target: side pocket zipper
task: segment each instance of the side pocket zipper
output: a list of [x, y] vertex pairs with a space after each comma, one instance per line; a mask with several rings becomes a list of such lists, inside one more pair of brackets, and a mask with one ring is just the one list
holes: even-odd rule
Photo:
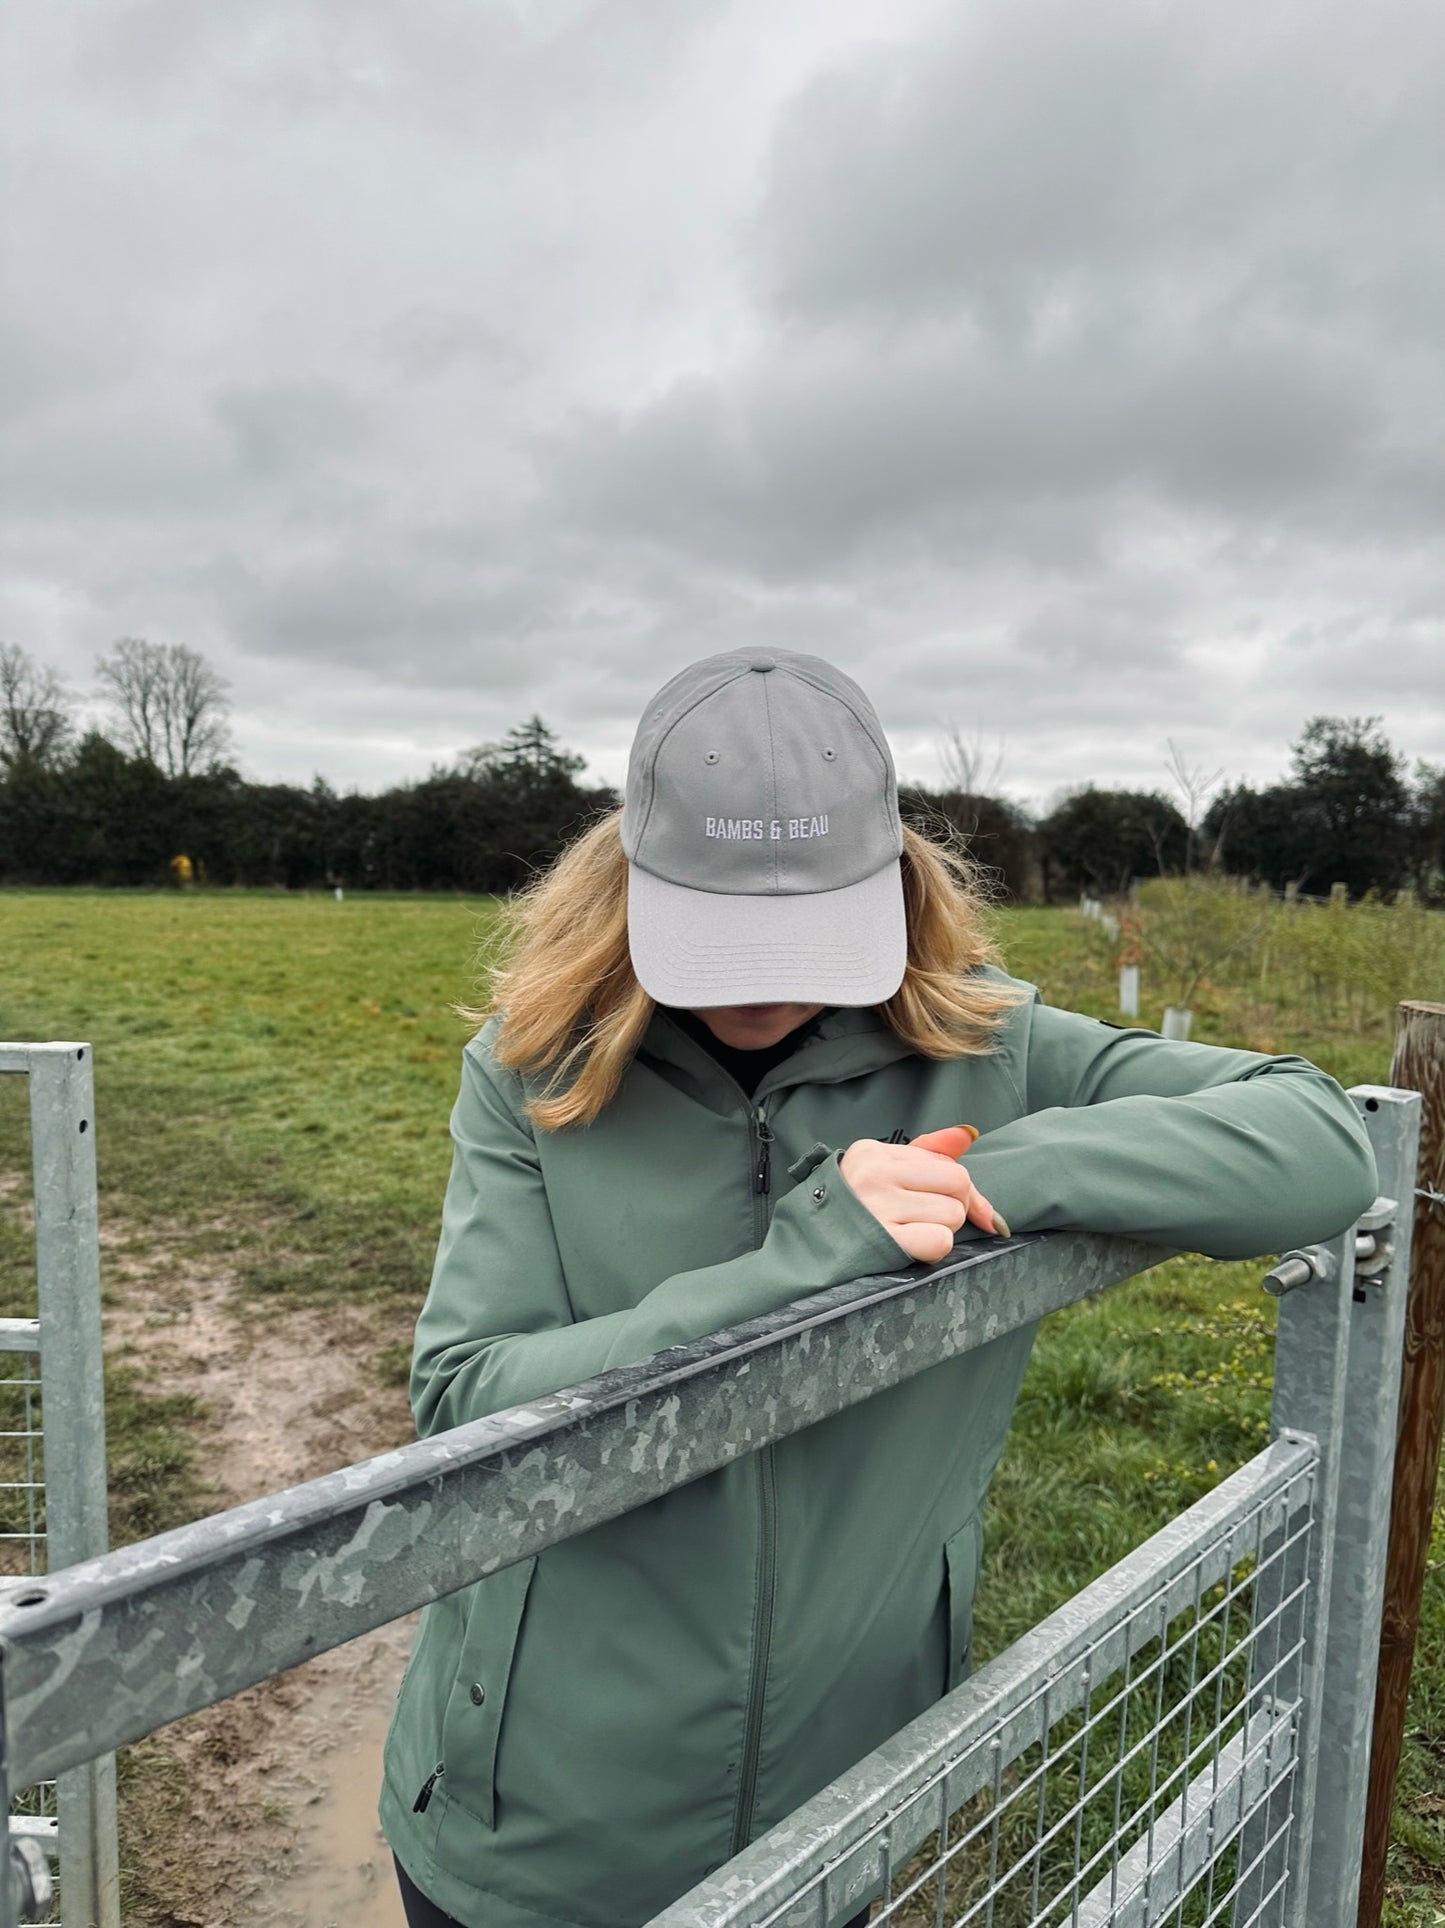
[[423, 1784], [413, 1804], [413, 1813], [424, 1813], [429, 1805], [436, 1782], [445, 1772], [444, 1763], [439, 1762]]

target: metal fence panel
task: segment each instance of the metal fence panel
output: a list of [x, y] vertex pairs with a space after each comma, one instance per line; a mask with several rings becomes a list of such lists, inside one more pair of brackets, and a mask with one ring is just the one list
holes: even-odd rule
[[[1313, 1522], [1317, 1457], [1312, 1441], [1277, 1441], [843, 1777], [655, 1919], [649, 1928], [835, 1928], [875, 1896], [884, 1899], [874, 1923], [1073, 1923], [1124, 1906], [1161, 1920], [1198, 1885], [1233, 1837], [1248, 1814], [1293, 1772], [1296, 1707], [1274, 1691], [1291, 1655], [1277, 1644], [1278, 1618], [1259, 1620], [1250, 1609], [1259, 1570], [1268, 1556], [1283, 1569], [1282, 1601], [1300, 1591]], [[1251, 1670], [1257, 1648], [1267, 1663]]]
[[[31, 1134], [38, 1319], [0, 1321], [0, 1346], [22, 1358], [24, 1429], [23, 1444], [26, 1515], [23, 1531], [7, 1540], [12, 1555], [25, 1552], [10, 1570], [39, 1575], [106, 1552], [108, 1532], [92, 1052], [85, 1042], [0, 1045], [0, 1072], [20, 1073], [27, 1078]], [[120, 1928], [115, 1769], [113, 1755], [106, 1752], [57, 1776], [54, 1830], [45, 1800], [35, 1814], [18, 1816], [19, 1834], [51, 1847], [58, 1838], [61, 1868], [60, 1917], [64, 1928]]]

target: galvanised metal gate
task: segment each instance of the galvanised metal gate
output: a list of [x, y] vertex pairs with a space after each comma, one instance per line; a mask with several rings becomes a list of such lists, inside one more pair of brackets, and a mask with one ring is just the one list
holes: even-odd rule
[[[1312, 1443], [1282, 1439], [894, 1739], [659, 1919], [670, 1928], [766, 1923], [806, 1928], [848, 1919], [872, 1897], [887, 1897], [874, 1920], [902, 1923], [1128, 1923], [1225, 1920], [1241, 1889], [1240, 1829], [1291, 1781], [1298, 1765], [1300, 1621], [1307, 1590], [1320, 1462]], [[1287, 1801], [1262, 1850], [1291, 1824]], [[1260, 1612], [1262, 1584], [1279, 1597]]]
[[[1384, 1194], [1366, 1220], [1329, 1246], [1286, 1257], [1271, 1276], [1281, 1299], [1272, 1442], [1265, 1452], [835, 1784], [657, 1918], [650, 1928], [841, 1924], [876, 1896], [893, 1924], [1286, 1924], [1341, 1928], [1354, 1921], [1420, 1102], [1415, 1095], [1367, 1086], [1352, 1093], [1374, 1141]], [[0, 1765], [16, 1787], [62, 1772], [668, 1491], [920, 1372], [1143, 1270], [1165, 1254], [1133, 1241], [1055, 1233], [964, 1249], [942, 1267], [867, 1280], [814, 1295], [770, 1316], [50, 1576], [0, 1606]], [[0, 1928], [29, 1917], [22, 1869], [0, 1888]]]
[[650, 1928], [833, 1928], [877, 1898], [873, 1922], [905, 1928], [1155, 1928], [1155, 1924], [1355, 1928], [1419, 1127], [1417, 1095], [1366, 1086], [1353, 1092], [1375, 1149], [1383, 1193], [1363, 1222], [1329, 1247], [1286, 1256], [1265, 1281], [1281, 1297], [1270, 1447], [912, 1724], [650, 1924]]
[[[0, 1074], [20, 1075], [27, 1081], [31, 1135], [38, 1317], [0, 1319], [0, 1601], [25, 1597], [35, 1576], [105, 1552], [108, 1536], [92, 1063], [85, 1043], [0, 1044]], [[8, 1819], [11, 1838], [35, 1865], [34, 1883], [44, 1889], [45, 1857], [62, 1859], [58, 1914], [36, 1916], [74, 1928], [120, 1928], [114, 1756], [107, 1752], [27, 1788]]]

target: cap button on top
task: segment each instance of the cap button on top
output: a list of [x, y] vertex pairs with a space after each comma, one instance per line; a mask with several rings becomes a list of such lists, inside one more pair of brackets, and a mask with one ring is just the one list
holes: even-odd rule
[[767, 657], [753, 660], [749, 665], [751, 671], [761, 673], [772, 671], [776, 666], [773, 659]]

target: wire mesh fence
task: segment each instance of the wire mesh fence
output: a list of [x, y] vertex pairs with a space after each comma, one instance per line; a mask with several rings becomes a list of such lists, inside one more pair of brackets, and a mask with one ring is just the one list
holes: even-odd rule
[[[47, 1572], [45, 1462], [38, 1319], [0, 1317], [0, 1591]], [[58, 1844], [58, 1809], [56, 1783], [49, 1778], [19, 1793], [11, 1804], [10, 1832], [37, 1841], [50, 1856], [56, 1856]], [[58, 1887], [45, 1921], [61, 1922]]]
[[1311, 1448], [1274, 1446], [959, 1688], [908, 1733], [873, 1756], [808, 1810], [696, 1890], [661, 1920], [705, 1928], [838, 1928], [874, 1901], [873, 1928], [1209, 1928], [1270, 1920], [1290, 1876], [1291, 1782], [1297, 1769], [1304, 1624], [1320, 1460]]
[[45, 1514], [44, 1447], [40, 1405], [41, 1385], [38, 1363], [38, 1320], [0, 1320], [0, 1578], [37, 1575], [45, 1570]]
[[[907, 1928], [986, 1923], [989, 1928], [1089, 1928], [1130, 1919], [1198, 1928], [1222, 1919], [1241, 1891], [1238, 1840], [1245, 1821], [1260, 1811], [1292, 1767], [1296, 1702], [1287, 1689], [1301, 1650], [1284, 1628], [1305, 1587], [1304, 1548], [1312, 1525], [1309, 1471], [1291, 1483], [1296, 1505], [1288, 1532], [1265, 1548], [1263, 1502], [1247, 1522], [1255, 1543], [1211, 1585], [1204, 1584], [1214, 1559], [1230, 1557], [1219, 1542], [1201, 1551], [1186, 1582], [1192, 1597], [1179, 1609], [1174, 1587], [1163, 1587], [1122, 1626], [1123, 1654], [1107, 1630], [1090, 1644], [1067, 1683], [1045, 1683], [1027, 1709], [1039, 1735], [1011, 1759], [997, 1732], [972, 1752], [986, 1784], [956, 1812], [944, 1812], [960, 1777], [945, 1770], [923, 1798], [938, 1804], [940, 1828], [898, 1875], [885, 1867], [885, 1898], [874, 1919]], [[1275, 1597], [1261, 1615], [1255, 1612], [1259, 1578], [1271, 1568]]]

